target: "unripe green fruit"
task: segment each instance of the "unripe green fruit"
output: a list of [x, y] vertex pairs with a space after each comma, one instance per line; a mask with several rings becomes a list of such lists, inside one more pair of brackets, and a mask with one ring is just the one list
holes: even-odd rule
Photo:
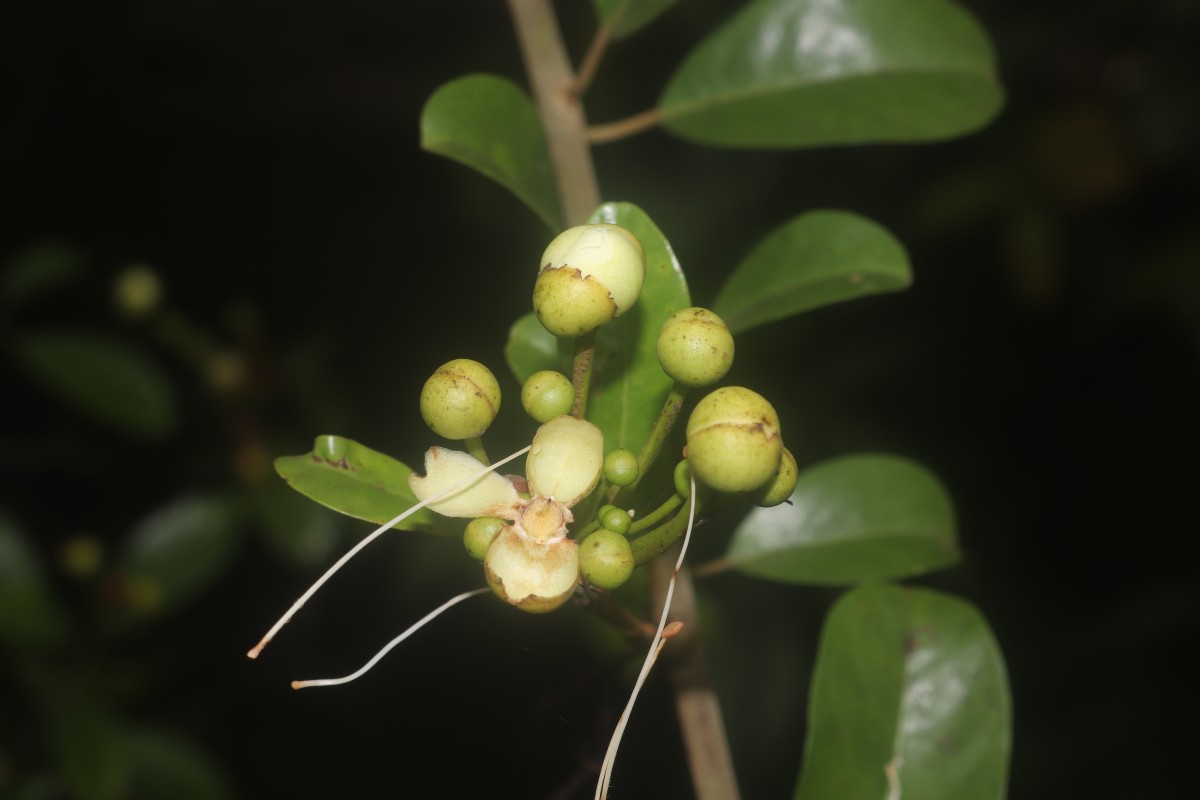
[[723, 387], [712, 392], [699, 402], [689, 418], [686, 431], [688, 461], [697, 480], [719, 492], [749, 492], [762, 487], [777, 471], [783, 450], [778, 416], [769, 402], [759, 394], [742, 387]]
[[673, 483], [675, 491], [680, 497], [685, 499], [689, 497], [691, 493], [691, 468], [687, 459], [677, 462], [673, 472]]
[[468, 553], [477, 560], [482, 561], [486, 554], [488, 548], [505, 524], [502, 520], [494, 517], [482, 517], [473, 519], [467, 524], [464, 534], [464, 546]]
[[676, 382], [687, 387], [707, 386], [717, 382], [728, 372], [734, 357], [734, 340], [726, 324], [715, 313], [703, 308], [688, 308], [674, 314], [664, 323], [657, 341], [657, 355], [664, 372]]
[[599, 588], [609, 590], [617, 588], [625, 583], [631, 575], [635, 565], [630, 543], [624, 536], [613, 531], [603, 529], [593, 533], [584, 540], [580, 547], [580, 570], [584, 578], [591, 584]]
[[628, 531], [631, 525], [631, 516], [626, 510], [610, 505], [602, 507], [598, 519], [603, 529], [625, 535]]
[[573, 227], [558, 235], [548, 246], [541, 259], [541, 270], [535, 283], [533, 298], [534, 311], [542, 325], [556, 336], [575, 337], [591, 332], [627, 310], [636, 302], [645, 278], [645, 257], [640, 243], [628, 230], [616, 225], [598, 224]]
[[776, 506], [788, 500], [791, 496], [796, 487], [798, 479], [798, 468], [794, 456], [788, 449], [784, 448], [776, 474], [758, 491], [754, 501], [757, 506], [768, 507]]
[[421, 393], [420, 406], [423, 419], [433, 432], [448, 439], [457, 440], [479, 437], [486, 431], [498, 413], [501, 397], [499, 385], [492, 372], [479, 362], [468, 359], [456, 359], [442, 365], [426, 382]]
[[526, 380], [522, 387], [521, 396], [522, 405], [528, 414], [541, 424], [570, 412], [575, 400], [574, 388], [570, 380], [564, 374], [551, 370], [543, 370], [535, 373]]
[[616, 449], [609, 453], [604, 459], [604, 474], [609, 484], [621, 487], [626, 487], [636, 482], [639, 476], [640, 467], [637, 456], [631, 451], [624, 449]]

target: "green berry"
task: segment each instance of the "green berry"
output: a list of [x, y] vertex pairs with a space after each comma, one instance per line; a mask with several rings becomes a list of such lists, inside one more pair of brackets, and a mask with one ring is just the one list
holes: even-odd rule
[[574, 403], [574, 388], [570, 380], [560, 372], [545, 370], [534, 373], [522, 386], [521, 399], [525, 411], [539, 423], [545, 423], [556, 417], [569, 413]]
[[486, 431], [498, 413], [501, 398], [499, 385], [493, 373], [481, 363], [468, 359], [456, 359], [442, 365], [426, 382], [422, 390], [420, 404], [422, 417], [433, 432], [448, 439], [457, 440], [479, 437]]
[[467, 525], [464, 534], [464, 546], [468, 553], [477, 560], [482, 561], [490, 545], [505, 524], [502, 520], [494, 517], [480, 517], [471, 520]]
[[637, 300], [645, 278], [645, 257], [640, 243], [628, 230], [616, 225], [600, 224], [574, 227], [560, 234], [548, 246], [541, 260], [541, 268], [533, 291], [533, 308], [542, 325], [556, 336], [575, 337], [591, 332], [628, 310]]
[[769, 402], [759, 394], [742, 387], [723, 387], [710, 393], [699, 402], [688, 420], [686, 431], [688, 461], [697, 480], [720, 492], [748, 492], [760, 488], [772, 478], [779, 466], [783, 450], [778, 416]]
[[691, 469], [688, 461], [685, 459], [677, 463], [673, 472], [673, 483], [676, 494], [685, 499], [689, 497], [691, 493]]
[[609, 505], [603, 507], [598, 517], [600, 523], [603, 529], [625, 535], [629, 530], [631, 523], [631, 518], [629, 513], [625, 510], [614, 506]]
[[629, 541], [622, 534], [608, 530], [600, 530], [593, 533], [585, 539], [580, 547], [580, 570], [584, 578], [591, 584], [599, 588], [609, 590], [617, 588], [626, 582], [632, 573], [635, 563]]
[[798, 479], [798, 468], [794, 456], [788, 449], [784, 448], [778, 469], [775, 474], [757, 493], [754, 501], [756, 505], [763, 507], [771, 507], [781, 504], [789, 499], [796, 487]]
[[664, 372], [676, 382], [687, 387], [700, 387], [717, 383], [728, 371], [734, 359], [734, 340], [726, 324], [715, 313], [703, 308], [688, 308], [674, 314], [664, 323], [657, 341], [657, 355]]
[[639, 476], [639, 464], [637, 456], [631, 451], [624, 449], [616, 449], [609, 453], [604, 459], [604, 474], [609, 484], [621, 487], [629, 486], [636, 482]]

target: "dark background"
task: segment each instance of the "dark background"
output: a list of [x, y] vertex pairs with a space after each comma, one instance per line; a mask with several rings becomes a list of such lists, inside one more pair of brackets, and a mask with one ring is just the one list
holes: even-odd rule
[[[769, 153], [705, 149], [654, 131], [595, 151], [604, 197], [639, 203], [672, 241], [700, 305], [755, 242], [791, 216], [816, 207], [844, 207], [878, 219], [908, 246], [917, 279], [911, 291], [829, 308], [744, 335], [731, 379], [773, 397], [801, 467], [841, 453], [880, 449], [919, 459], [940, 475], [957, 501], [965, 563], [920, 582], [966, 596], [985, 612], [1006, 655], [1015, 700], [1011, 798], [1165, 796], [1194, 783], [1197, 656], [1196, 521], [1200, 322], [1198, 7], [1186, 1], [1019, 3], [967, 2], [993, 36], [1009, 103], [987, 130], [949, 143]], [[416, 413], [421, 382], [446, 359], [469, 356], [494, 366], [508, 400], [495, 450], [528, 436], [501, 353], [508, 324], [526, 310], [535, 261], [551, 234], [507, 192], [459, 165], [419, 151], [417, 123], [422, 103], [445, 80], [482, 70], [525, 81], [503, 3], [13, 2], [0, 11], [0, 262], [43, 242], [67, 244], [89, 268], [85, 280], [2, 322], [0, 337], [39, 327], [86, 325], [140, 346], [170, 375], [182, 404], [178, 429], [155, 441], [133, 441], [92, 422], [38, 387], [7, 354], [0, 366], [0, 505], [33, 539], [76, 619], [106, 614], [105, 569], [81, 578], [56, 569], [65, 547], [84, 538], [112, 555], [139, 518], [186, 491], [270, 492], [270, 457], [307, 451], [316, 433], [340, 432], [415, 465], [433, 440]], [[170, 730], [204, 749], [241, 797], [475, 796], [500, 785], [510, 797], [585, 797], [625, 694], [619, 641], [581, 611], [532, 618], [482, 600], [456, 609], [351, 687], [292, 694], [288, 680], [345, 673], [423, 612], [479, 580], [455, 542], [413, 535], [385, 537], [325, 589], [255, 664], [241, 654], [317, 573], [280, 558], [248, 520], [237, 559], [224, 577], [181, 610], [121, 637], [89, 636], [43, 664], [103, 697], [123, 720]], [[702, 607], [712, 622], [711, 657], [746, 798], [787, 796], [800, 766], [806, 685], [819, 623], [836, 592], [771, 585], [727, 574], [704, 583]], [[587, 101], [592, 121], [613, 120], [649, 107], [679, 57], [730, 13], [721, 3], [689, 0], [611, 52]], [[615, 773], [620, 797], [689, 797], [690, 790], [666, 687], [653, 680], [635, 715]], [[113, 278], [131, 263], [151, 265], [165, 286], [164, 311], [242, 367], [223, 384], [153, 323], [124, 320], [109, 300]], [[18, 690], [0, 689], [0, 793], [56, 770], [36, 709]], [[558, 3], [571, 54], [581, 56], [594, 25], [586, 2]], [[724, 534], [714, 524], [694, 558], [720, 553]], [[343, 525], [340, 550], [366, 525]]]

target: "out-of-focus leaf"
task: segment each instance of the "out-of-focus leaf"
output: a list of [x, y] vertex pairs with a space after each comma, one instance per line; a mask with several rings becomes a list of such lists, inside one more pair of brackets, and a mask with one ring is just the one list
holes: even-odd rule
[[954, 512], [950, 498], [936, 477], [915, 462], [882, 453], [841, 457], [817, 465], [801, 473], [789, 504], [753, 510], [735, 531], [725, 558], [735, 569], [757, 577], [788, 583], [836, 585], [919, 574], [950, 566], [959, 559]]
[[474, 169], [508, 189], [537, 214], [554, 231], [563, 227], [558, 209], [557, 196], [544, 133], [534, 104], [521, 88], [507, 79], [485, 74], [475, 74], [456, 79], [439, 87], [426, 103], [421, 114], [421, 145], [425, 150], [445, 156]]
[[0, 271], [0, 305], [17, 306], [77, 281], [87, 272], [83, 255], [74, 247], [60, 243], [46, 243], [33, 246], [19, 252], [9, 259]]
[[257, 492], [255, 506], [266, 541], [274, 552], [300, 566], [313, 566], [325, 562], [337, 543], [344, 518], [336, 516], [279, 481], [272, 481]]
[[693, 50], [670, 79], [659, 102], [664, 127], [678, 135], [697, 142], [730, 147], [784, 148], [839, 144], [936, 140], [973, 131], [989, 121], [1002, 105], [1002, 90], [996, 78], [993, 51], [984, 31], [964, 9], [948, 0], [760, 0], [749, 5]]
[[[403, 463], [346, 438], [332, 435], [322, 435], [315, 438], [313, 450], [308, 454], [276, 458], [275, 463], [276, 472], [294, 489], [322, 505], [344, 514], [379, 524], [389, 521], [418, 502], [407, 481], [413, 471]], [[427, 509], [421, 509], [399, 524], [396, 529], [434, 531], [435, 515]]]
[[738, 265], [718, 294], [711, 307], [735, 333], [822, 306], [858, 297], [906, 288], [912, 282], [909, 261], [903, 246], [885, 229], [870, 220], [849, 212], [828, 210], [810, 212], [796, 217], [771, 233]]
[[131, 800], [230, 800], [234, 795], [233, 789], [212, 760], [196, 747], [164, 731], [132, 730], [125, 735], [124, 746], [131, 770], [132, 786], [127, 797]]
[[132, 531], [117, 563], [117, 582], [123, 607], [131, 613], [124, 617], [125, 621], [156, 616], [172, 610], [202, 591], [222, 575], [231, 562], [237, 546], [239, 533], [235, 507], [228, 497], [214, 495], [180, 497], [145, 518]]
[[68, 631], [67, 621], [44, 579], [41, 565], [26, 543], [25, 537], [10, 518], [0, 512], [0, 643], [13, 647], [34, 648], [52, 646], [62, 642]]
[[601, 22], [611, 24], [610, 37], [616, 39], [625, 37], [645, 27], [677, 2], [677, 0], [593, 0], [593, 5]]
[[137, 350], [121, 342], [90, 334], [66, 332], [50, 332], [24, 336], [15, 342], [15, 351], [34, 378], [46, 389], [63, 401], [97, 421], [123, 433], [144, 438], [162, 437], [174, 429], [177, 419], [176, 398], [171, 386], [162, 370]]
[[656, 344], [662, 324], [674, 313], [690, 306], [690, 298], [682, 270], [666, 238], [644, 211], [629, 202], [605, 203], [591, 217], [589, 222], [621, 225], [633, 233], [641, 243], [646, 255], [646, 279], [638, 301], [631, 310], [598, 330], [588, 411], [588, 418], [604, 431], [606, 451], [622, 447], [637, 453], [648, 437], [673, 382], [662, 370], [657, 357]]
[[511, 327], [505, 349], [506, 360], [517, 381], [523, 384], [533, 374], [542, 370], [554, 370], [570, 375], [571, 356], [568, 340], [560, 340], [543, 327], [533, 312], [529, 312], [518, 319]]
[[862, 587], [845, 595], [831, 611], [822, 632], [811, 690], [805, 757], [795, 795], [796, 800], [879, 800], [910, 797], [925, 800], [999, 800], [1005, 796], [1011, 741], [1011, 701], [1003, 659], [985, 620], [974, 607], [964, 601], [932, 591], [877, 585]]
[[118, 718], [107, 710], [95, 705], [75, 705], [57, 709], [48, 715], [50, 744], [57, 763], [58, 770], [68, 789], [68, 796], [74, 800], [122, 800], [127, 797], [130, 784], [130, 766], [124, 746], [125, 731]]

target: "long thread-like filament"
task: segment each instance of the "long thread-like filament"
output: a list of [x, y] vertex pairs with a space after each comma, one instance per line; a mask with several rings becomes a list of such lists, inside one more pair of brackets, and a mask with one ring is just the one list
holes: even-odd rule
[[425, 625], [453, 606], [471, 597], [491, 591], [488, 587], [484, 587], [459, 594], [444, 603], [436, 609], [426, 615], [388, 643], [380, 651], [358, 670], [351, 674], [341, 678], [294, 681], [290, 684], [293, 689], [299, 689], [311, 687], [340, 685], [350, 682], [360, 677], [372, 668], [391, 650]]
[[[595, 800], [606, 800], [612, 771], [619, 746], [638, 695], [665, 642], [664, 632], [676, 582], [676, 577], [684, 561], [694, 524], [696, 503], [695, 498], [696, 494], [695, 479], [691, 476], [689, 515], [688, 524], [678, 558], [667, 588], [662, 611], [656, 632], [628, 702], [618, 722], [602, 763], [595, 792]], [[670, 635], [675, 635], [673, 629]]]
[[375, 539], [417, 511], [477, 481], [479, 478], [529, 451], [531, 446], [526, 447], [429, 497], [413, 506], [378, 528], [358, 543], [340, 558], [297, 599], [288, 610], [270, 629], [255, 646], [246, 653], [249, 658], [255, 659], [276, 634], [291, 618], [324, 584], [327, 580], [355, 555]]

